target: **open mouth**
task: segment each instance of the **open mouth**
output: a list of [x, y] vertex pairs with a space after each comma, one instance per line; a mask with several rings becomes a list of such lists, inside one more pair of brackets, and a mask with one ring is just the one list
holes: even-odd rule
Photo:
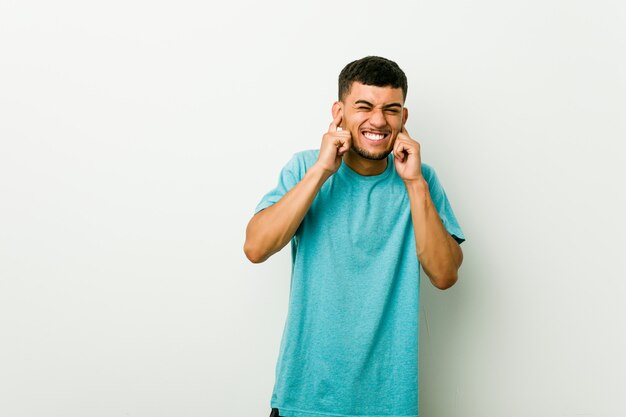
[[365, 130], [361, 132], [365, 138], [369, 140], [374, 142], [378, 142], [383, 140], [387, 138], [390, 134], [387, 132], [380, 132], [368, 130]]

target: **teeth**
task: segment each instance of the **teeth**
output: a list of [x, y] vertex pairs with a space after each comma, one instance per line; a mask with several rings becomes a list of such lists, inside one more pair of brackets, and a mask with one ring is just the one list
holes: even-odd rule
[[364, 132], [363, 134], [367, 139], [376, 141], [381, 140], [386, 136], [383, 134], [378, 134], [370, 132]]

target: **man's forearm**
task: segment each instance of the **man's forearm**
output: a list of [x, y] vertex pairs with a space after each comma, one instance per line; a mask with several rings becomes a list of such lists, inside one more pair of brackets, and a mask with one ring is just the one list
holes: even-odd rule
[[250, 221], [246, 230], [246, 240], [244, 246], [244, 251], [249, 260], [255, 263], [263, 262], [275, 253], [281, 250], [292, 238], [322, 186], [332, 174], [315, 164], [308, 170], [301, 181], [297, 184], [276, 203], [256, 214]]
[[437, 288], [444, 289], [451, 287], [457, 280], [457, 273], [463, 258], [462, 252], [458, 244], [445, 228], [431, 198], [427, 182], [423, 179], [406, 183], [411, 209], [411, 213], [415, 236], [417, 256], [423, 269]]

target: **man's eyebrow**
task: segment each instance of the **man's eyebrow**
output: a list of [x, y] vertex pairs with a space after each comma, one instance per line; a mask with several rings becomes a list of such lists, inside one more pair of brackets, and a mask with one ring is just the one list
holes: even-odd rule
[[[400, 103], [389, 103], [391, 104], [384, 105], [383, 108], [386, 109], [397, 107], [402, 108], [402, 104]], [[362, 104], [366, 105], [370, 107], [374, 107], [373, 104], [365, 100], [358, 100], [353, 104], [357, 105], [358, 104]]]

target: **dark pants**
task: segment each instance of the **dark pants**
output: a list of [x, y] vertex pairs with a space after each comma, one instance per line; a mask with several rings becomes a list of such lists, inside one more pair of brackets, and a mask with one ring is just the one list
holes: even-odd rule
[[270, 417], [283, 417], [279, 415], [279, 410], [276, 408], [272, 408], [271, 412]]

